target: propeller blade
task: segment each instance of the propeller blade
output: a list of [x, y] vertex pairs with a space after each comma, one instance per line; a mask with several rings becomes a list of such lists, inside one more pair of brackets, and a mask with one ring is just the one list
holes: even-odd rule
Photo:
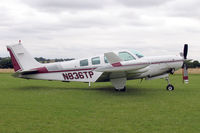
[[185, 44], [184, 47], [183, 53], [184, 59], [187, 59], [188, 48], [188, 44]]
[[183, 82], [187, 84], [188, 83], [189, 83], [188, 77], [188, 73], [186, 64], [184, 62], [182, 70]]

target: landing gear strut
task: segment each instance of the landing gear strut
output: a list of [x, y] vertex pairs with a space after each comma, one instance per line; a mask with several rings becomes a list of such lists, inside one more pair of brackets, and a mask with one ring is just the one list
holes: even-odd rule
[[118, 78], [116, 79], [112, 79], [110, 80], [114, 87], [115, 87], [115, 91], [125, 92], [126, 90], [126, 78]]
[[170, 85], [169, 77], [167, 77], [166, 80], [168, 83], [167, 88], [166, 86], [166, 90], [171, 91], [175, 90], [174, 89], [174, 87], [171, 83]]

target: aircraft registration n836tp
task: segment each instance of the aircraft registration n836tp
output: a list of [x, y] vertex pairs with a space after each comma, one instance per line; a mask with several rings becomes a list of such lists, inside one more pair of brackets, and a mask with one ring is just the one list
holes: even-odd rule
[[11, 45], [7, 46], [7, 50], [9, 51], [15, 72], [15, 76], [20, 78], [31, 79], [52, 80], [67, 81], [65, 82], [71, 81], [88, 82], [89, 84], [92, 82], [111, 82], [114, 87], [117, 91], [126, 91], [126, 81], [136, 79], [144, 79], [149, 80], [154, 79], [163, 78], [167, 80], [168, 84], [166, 89], [170, 91], [174, 90], [174, 86], [170, 84], [169, 79], [169, 74], [173, 74], [177, 70], [181, 68], [183, 69], [183, 80], [188, 84], [188, 78], [187, 67], [185, 63], [187, 57], [188, 45], [185, 43], [183, 52], [179, 55], [159, 56], [154, 56], [144, 57], [140, 52], [133, 50], [122, 50], [111, 52], [104, 53], [104, 54], [81, 59], [63, 62], [49, 63], [43, 64], [36, 61], [23, 46], [19, 40], [19, 44]]

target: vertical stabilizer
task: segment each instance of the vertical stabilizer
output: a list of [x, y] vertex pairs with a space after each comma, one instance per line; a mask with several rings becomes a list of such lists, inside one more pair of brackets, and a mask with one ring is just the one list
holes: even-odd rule
[[35, 68], [41, 67], [43, 65], [41, 64], [34, 59], [27, 51], [23, 46], [21, 43], [21, 41], [19, 41], [19, 44], [13, 45], [11, 45], [7, 46], [7, 50], [9, 51], [13, 65], [15, 72], [17, 71], [28, 70]]

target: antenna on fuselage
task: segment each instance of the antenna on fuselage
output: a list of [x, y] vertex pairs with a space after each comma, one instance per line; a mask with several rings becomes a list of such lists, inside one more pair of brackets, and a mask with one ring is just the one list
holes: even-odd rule
[[19, 40], [19, 45], [21, 45], [21, 40]]

